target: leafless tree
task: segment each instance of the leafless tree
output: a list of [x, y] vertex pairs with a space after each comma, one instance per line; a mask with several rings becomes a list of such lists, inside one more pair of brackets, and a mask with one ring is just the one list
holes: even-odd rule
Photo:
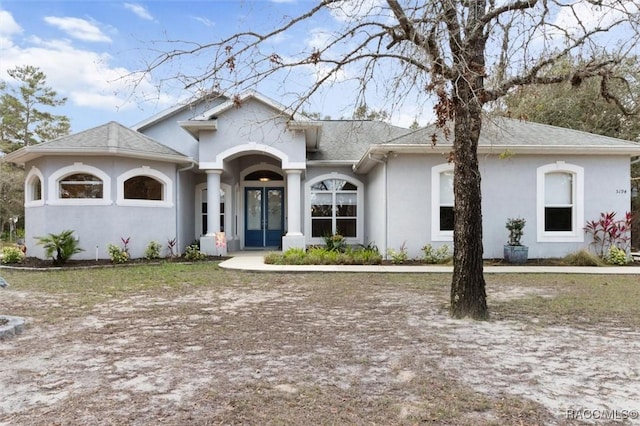
[[[297, 92], [297, 103], [292, 107], [299, 108], [319, 91], [345, 80], [357, 83], [359, 89], [353, 99], [353, 106], [367, 103], [365, 99], [372, 88], [385, 90], [386, 97], [399, 105], [408, 97], [423, 100], [434, 96], [436, 122], [453, 141], [455, 212], [454, 239], [454, 271], [452, 280], [450, 313], [454, 317], [488, 318], [483, 263], [481, 195], [477, 148], [485, 104], [497, 100], [517, 87], [533, 84], [552, 84], [569, 81], [576, 86], [588, 79], [598, 79], [602, 96], [629, 114], [638, 114], [637, 100], [611, 90], [612, 83], [624, 81], [625, 76], [618, 72], [619, 66], [638, 53], [640, 21], [639, 0], [323, 0], [312, 4], [306, 12], [294, 17], [286, 17], [263, 33], [246, 31], [207, 44], [173, 40], [146, 66], [142, 75], [158, 76], [170, 70], [170, 79], [179, 81], [184, 87], [205, 92], [237, 93], [272, 79], [284, 80], [299, 71], [313, 72], [316, 78]], [[320, 17], [326, 20], [327, 13], [336, 18], [337, 28], [322, 33], [322, 43], [307, 45], [294, 52], [273, 42]], [[198, 72], [175, 71], [198, 58], [206, 58], [205, 66]], [[553, 68], [554, 63], [569, 58], [580, 58], [569, 63], [578, 65], [568, 68]], [[393, 105], [385, 105], [386, 109], [393, 111]], [[286, 90], [293, 91], [289, 83]]]

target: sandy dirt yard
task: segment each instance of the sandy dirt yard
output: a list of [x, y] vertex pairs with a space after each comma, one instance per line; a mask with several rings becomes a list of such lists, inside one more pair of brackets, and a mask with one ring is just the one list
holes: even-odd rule
[[[79, 304], [75, 295], [11, 288], [0, 291], [0, 310], [7, 314], [28, 313], [29, 325], [22, 335], [0, 341], [0, 425], [295, 424], [346, 424], [557, 425], [590, 423], [640, 424], [636, 418], [603, 419], [611, 409], [615, 415], [640, 408], [640, 332], [637, 328], [604, 324], [570, 326], [504, 318], [483, 322], [450, 319], [446, 310], [448, 280], [443, 277], [441, 286], [422, 286], [419, 274], [388, 282], [384, 275], [349, 274], [260, 274], [217, 272], [216, 283], [165, 288], [161, 286], [111, 297], [92, 305]], [[491, 303], [530, 297], [553, 298], [553, 289], [521, 288], [506, 282], [487, 284]]]

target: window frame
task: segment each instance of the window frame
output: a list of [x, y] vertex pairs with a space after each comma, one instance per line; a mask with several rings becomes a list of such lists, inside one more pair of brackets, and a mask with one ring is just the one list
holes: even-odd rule
[[[103, 171], [96, 167], [77, 162], [70, 166], [63, 167], [59, 169], [51, 175], [48, 180], [48, 199], [47, 203], [53, 205], [108, 205], [112, 204], [111, 198], [111, 178]], [[102, 180], [102, 198], [60, 198], [59, 185], [64, 178], [74, 174], [90, 174]]]
[[[45, 205], [44, 177], [41, 171], [37, 167], [33, 166], [26, 176], [25, 181], [24, 187], [25, 203], [25, 207], [33, 207]], [[34, 189], [35, 179], [39, 179], [40, 185], [40, 199], [34, 199]]]
[[[537, 168], [536, 206], [537, 224], [537, 242], [584, 242], [584, 233], [583, 229], [584, 221], [584, 168], [576, 165], [566, 163], [563, 161], [558, 161], [554, 163], [541, 166]], [[550, 173], [564, 173], [572, 175], [572, 214], [571, 218], [572, 222], [572, 231], [545, 231], [545, 216], [546, 202], [545, 198], [546, 190], [546, 175]]]
[[[453, 241], [453, 230], [441, 230], [440, 223], [440, 184], [442, 173], [454, 171], [454, 164], [450, 163], [445, 163], [432, 167], [431, 172], [431, 241], [445, 241], [449, 242]], [[454, 210], [455, 208], [455, 195], [454, 197]]]
[[[157, 207], [173, 207], [173, 182], [168, 176], [161, 172], [148, 166], [142, 166], [142, 167], [131, 169], [121, 174], [117, 178], [117, 198], [116, 204], [120, 206]], [[127, 180], [139, 176], [145, 176], [159, 181], [162, 185], [162, 200], [128, 199], [124, 199], [124, 185]]]
[[[305, 182], [305, 213], [304, 217], [305, 223], [306, 244], [324, 244], [324, 239], [321, 237], [312, 237], [312, 226], [311, 195], [313, 191], [312, 186], [325, 180], [345, 180], [356, 187], [356, 233], [356, 237], [345, 237], [346, 244], [363, 244], [364, 226], [364, 186], [362, 182], [350, 176], [344, 174], [333, 172], [335, 173], [323, 174]], [[335, 195], [340, 192], [335, 190], [325, 192], [332, 194], [332, 214], [331, 219], [332, 223], [331, 227], [333, 232], [335, 232], [336, 226], [336, 220], [339, 218], [352, 218], [351, 216], [347, 217], [337, 216], [337, 210], [335, 202]]]

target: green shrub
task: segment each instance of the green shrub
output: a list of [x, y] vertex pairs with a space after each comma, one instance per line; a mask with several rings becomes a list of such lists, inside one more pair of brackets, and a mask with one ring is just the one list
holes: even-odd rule
[[282, 259], [283, 264], [289, 264], [293, 265], [304, 264], [305, 262], [306, 253], [304, 249], [298, 248], [290, 248], [283, 253], [283, 261]]
[[394, 249], [390, 248], [387, 250], [387, 254], [391, 259], [392, 263], [397, 264], [401, 264], [405, 263], [408, 259], [407, 248], [406, 250], [405, 241], [401, 246], [399, 251], [395, 251]]
[[345, 250], [346, 246], [346, 240], [342, 235], [338, 234], [334, 234], [327, 236], [323, 237], [326, 247], [330, 251], [336, 251], [341, 252]]
[[602, 262], [600, 258], [596, 255], [587, 250], [583, 249], [569, 254], [563, 259], [566, 264], [573, 266], [602, 266]]
[[124, 249], [113, 244], [108, 244], [107, 249], [111, 262], [116, 264], [120, 264], [128, 262], [130, 258], [128, 251]]
[[431, 264], [440, 264], [447, 263], [451, 260], [452, 256], [449, 250], [449, 246], [446, 244], [436, 249], [434, 249], [430, 243], [422, 247], [423, 255], [423, 259], [426, 263]]
[[24, 254], [20, 248], [12, 246], [7, 246], [2, 248], [2, 252], [3, 256], [1, 260], [3, 264], [12, 264], [19, 263], [24, 259]]
[[382, 257], [377, 249], [371, 249], [366, 248], [354, 251], [353, 256], [354, 264], [373, 265], [382, 263]]
[[610, 246], [606, 256], [606, 262], [610, 264], [615, 265], [623, 266], [629, 263], [629, 259], [625, 250], [612, 245]]
[[205, 253], [201, 252], [197, 244], [193, 244], [189, 246], [188, 246], [185, 251], [184, 258], [189, 261], [199, 261], [203, 260], [207, 257]]
[[346, 247], [344, 252], [330, 250], [325, 247], [311, 247], [306, 251], [299, 248], [293, 248], [289, 249], [283, 253], [270, 253], [265, 256], [265, 264], [295, 265], [342, 265], [365, 264], [381, 264], [382, 258], [377, 249], [357, 248]]
[[85, 250], [79, 248], [79, 241], [74, 238], [72, 230], [65, 230], [58, 234], [51, 233], [44, 237], [35, 237], [38, 241], [37, 244], [42, 245], [45, 250], [46, 257], [52, 257], [54, 265], [64, 265], [73, 255]]
[[145, 250], [145, 258], [149, 260], [158, 259], [160, 258], [160, 252], [162, 247], [161, 244], [155, 241], [150, 241]]

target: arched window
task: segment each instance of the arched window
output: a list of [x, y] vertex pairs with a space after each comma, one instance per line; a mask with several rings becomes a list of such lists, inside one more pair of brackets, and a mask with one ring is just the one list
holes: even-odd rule
[[454, 165], [448, 163], [432, 167], [431, 196], [431, 232], [433, 241], [452, 241], [453, 237], [454, 221], [454, 196], [453, 187]]
[[335, 234], [339, 234], [355, 242], [362, 242], [362, 211], [363, 205], [362, 184], [349, 177], [335, 174], [325, 178], [317, 178], [307, 183], [307, 224], [307, 232], [310, 236], [312, 242], [321, 242], [323, 237]]
[[582, 167], [560, 162], [543, 166], [537, 168], [537, 227], [538, 241], [545, 242], [584, 242], [584, 233], [582, 229], [584, 222], [584, 171]]
[[44, 204], [43, 189], [43, 177], [41, 172], [36, 167], [32, 167], [25, 179], [25, 206], [35, 206]]
[[80, 163], [74, 163], [73, 165], [61, 168], [48, 177], [48, 204], [81, 205], [110, 204], [110, 177], [98, 168]]
[[173, 192], [171, 179], [163, 173], [148, 166], [132, 169], [125, 172], [118, 176], [117, 181], [117, 205], [152, 207], [171, 207]]
[[163, 183], [149, 176], [134, 176], [124, 181], [124, 199], [135, 200], [163, 200]]
[[59, 180], [59, 190], [58, 197], [61, 199], [103, 199], [103, 180], [96, 176], [88, 173], [75, 173], [66, 176]]

